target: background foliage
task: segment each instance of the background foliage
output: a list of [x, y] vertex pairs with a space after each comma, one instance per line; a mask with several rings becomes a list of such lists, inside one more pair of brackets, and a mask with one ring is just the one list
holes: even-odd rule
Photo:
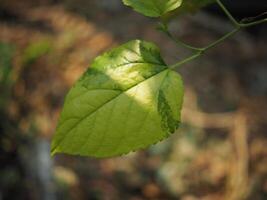
[[[69, 0], [57, 2], [53, 1], [5, 0], [0, 3], [0, 52], [1, 56], [0, 77], [1, 100], [0, 129], [0, 198], [5, 199], [146, 199], [238, 199], [261, 200], [266, 199], [267, 192], [266, 133], [266, 96], [267, 92], [266, 49], [266, 30], [264, 26], [242, 33], [210, 52], [204, 57], [179, 70], [184, 77], [186, 86], [185, 103], [182, 115], [183, 123], [179, 132], [169, 139], [149, 149], [118, 158], [100, 160], [60, 155], [50, 160], [49, 144], [56, 125], [65, 94], [96, 56], [109, 49], [133, 38], [141, 38], [152, 41], [163, 48], [164, 56], [168, 65], [189, 54], [185, 49], [176, 47], [163, 35], [154, 31], [154, 22], [122, 6], [120, 1], [99, 1]], [[173, 21], [169, 27], [175, 35], [181, 35], [183, 40], [198, 45], [207, 44], [228, 31], [229, 24], [215, 13], [200, 12], [193, 16], [186, 16]], [[242, 12], [242, 17], [250, 16], [257, 8], [260, 14], [265, 4], [258, 9], [259, 2], [255, 2], [256, 6]], [[230, 9], [235, 13], [240, 13], [240, 10]]]

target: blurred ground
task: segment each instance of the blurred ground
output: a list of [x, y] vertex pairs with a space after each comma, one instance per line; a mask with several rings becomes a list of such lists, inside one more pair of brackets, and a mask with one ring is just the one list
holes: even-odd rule
[[[58, 117], [66, 92], [89, 65], [93, 58], [110, 48], [131, 39], [140, 38], [155, 42], [162, 47], [163, 56], [170, 64], [190, 54], [186, 49], [174, 47], [173, 43], [155, 30], [155, 21], [141, 16], [122, 6], [117, 0], [104, 1], [89, 0], [41, 1], [26, 0], [22, 2], [14, 0], [1, 0], [0, 5], [0, 143], [0, 199], [25, 199], [29, 200], [44, 199], [66, 199], [81, 200], [85, 199], [114, 200], [172, 199], [191, 200], [201, 199], [206, 200], [237, 200], [241, 199], [258, 200], [267, 199], [267, 67], [266, 51], [267, 47], [267, 29], [262, 26], [237, 35], [223, 44], [208, 52], [205, 56], [183, 67], [179, 71], [184, 77], [186, 92], [183, 111], [183, 123], [179, 131], [168, 139], [148, 149], [117, 158], [101, 160], [63, 155], [50, 159], [49, 150], [49, 142], [54, 132]], [[230, 25], [222, 19], [206, 13], [201, 12], [193, 16], [185, 16], [174, 21], [171, 25], [172, 32], [180, 36], [186, 41], [199, 46], [207, 44], [231, 29]]]

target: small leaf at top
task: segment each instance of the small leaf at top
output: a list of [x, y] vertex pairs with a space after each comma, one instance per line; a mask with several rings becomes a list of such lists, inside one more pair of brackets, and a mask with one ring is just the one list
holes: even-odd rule
[[211, 4], [217, 2], [214, 0], [185, 0], [187, 1], [183, 1], [181, 5], [173, 12], [167, 14], [163, 16], [161, 20], [165, 22], [166, 23], [170, 21], [172, 19], [176, 17], [177, 17], [177, 15], [189, 14], [193, 14], [197, 12], [200, 9]]
[[143, 15], [151, 17], [158, 17], [163, 15], [166, 13], [176, 9], [177, 8], [181, 5], [182, 1], [183, 0], [123, 0], [123, 3], [128, 6], [130, 6], [136, 11], [143, 14]]
[[184, 1], [177, 11], [178, 13], [182, 13], [195, 12], [199, 9], [215, 2], [215, 0], [187, 0], [185, 1]]
[[175, 72], [168, 68], [162, 59], [159, 50], [154, 44], [138, 40], [134, 40], [111, 50], [95, 59], [90, 67], [75, 84], [67, 95], [52, 144], [51, 153], [54, 154], [59, 152], [71, 154], [98, 157], [110, 157], [120, 155], [143, 148], [160, 141], [167, 137], [177, 129], [180, 121], [180, 112], [182, 104], [183, 92], [183, 87], [181, 77]]

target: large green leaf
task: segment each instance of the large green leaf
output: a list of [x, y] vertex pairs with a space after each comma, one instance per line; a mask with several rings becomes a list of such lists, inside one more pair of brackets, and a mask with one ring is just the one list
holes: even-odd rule
[[123, 0], [123, 3], [128, 6], [130, 6], [136, 11], [141, 13], [146, 16], [153, 17], [157, 17], [161, 16], [166, 13], [176, 9], [177, 8], [181, 5], [182, 1], [183, 0]]
[[64, 106], [52, 144], [51, 154], [59, 152], [97, 157], [109, 157], [123, 154], [143, 148], [155, 143], [167, 137], [177, 129], [180, 121], [180, 112], [182, 103], [183, 91], [182, 81], [179, 74], [169, 69], [161, 58], [159, 50], [154, 44], [138, 40], [134, 40], [127, 43], [104, 54], [95, 59], [91, 66], [77, 82], [70, 91], [66, 98]]

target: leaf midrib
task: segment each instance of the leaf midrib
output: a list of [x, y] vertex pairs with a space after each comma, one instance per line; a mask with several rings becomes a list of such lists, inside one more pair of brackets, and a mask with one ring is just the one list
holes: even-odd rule
[[52, 156], [53, 155], [56, 153], [56, 149], [60, 144], [74, 128], [80, 123], [88, 117], [92, 115], [104, 106], [115, 99], [116, 98], [120, 96], [122, 94], [126, 92], [139, 84], [141, 84], [141, 83], [146, 81], [161, 73], [162, 73], [167, 70], [171, 70], [166, 66], [165, 66], [166, 68], [154, 74], [148, 78], [141, 81], [135, 84], [126, 90], [122, 91], [117, 95], [107, 101], [100, 106], [98, 107], [92, 112], [87, 115], [84, 116], [84, 117], [77, 121], [77, 123], [69, 129], [70, 130], [66, 133], [65, 137], [64, 137], [58, 142], [56, 146], [52, 147], [51, 152]]

